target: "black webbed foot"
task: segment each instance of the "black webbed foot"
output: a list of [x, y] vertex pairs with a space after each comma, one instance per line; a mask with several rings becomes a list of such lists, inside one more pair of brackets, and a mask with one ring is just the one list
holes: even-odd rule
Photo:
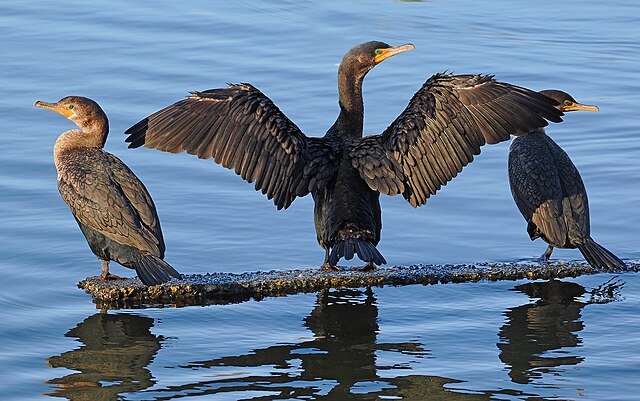
[[377, 266], [372, 262], [368, 262], [368, 263], [356, 269], [359, 271], [363, 272], [367, 272], [375, 270]]
[[340, 267], [331, 265], [330, 263], [326, 262], [321, 266], [321, 270], [325, 272], [330, 272], [341, 271], [342, 269]]

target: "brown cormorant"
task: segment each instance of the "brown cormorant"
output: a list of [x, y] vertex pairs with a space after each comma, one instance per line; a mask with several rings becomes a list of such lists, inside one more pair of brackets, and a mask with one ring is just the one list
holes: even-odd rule
[[[587, 195], [581, 176], [569, 157], [545, 132], [541, 127], [529, 133], [515, 138], [510, 145], [508, 167], [511, 191], [518, 208], [528, 224], [527, 230], [531, 239], [541, 238], [550, 245], [540, 259], [548, 260], [554, 248], [578, 248], [591, 266], [599, 268], [620, 268], [625, 266], [624, 262], [593, 240], [590, 235], [589, 209]], [[598, 111], [598, 107], [580, 104], [567, 93], [556, 90], [547, 90], [539, 92], [559, 102], [557, 108], [564, 112], [580, 110]]]
[[76, 124], [81, 129], [67, 131], [60, 135], [54, 145], [54, 161], [58, 175], [57, 179], [59, 192], [71, 210], [91, 249], [102, 262], [102, 280], [117, 278], [109, 273], [108, 264], [111, 259], [124, 266], [135, 269], [140, 280], [147, 285], [159, 284], [181, 275], [163, 260], [165, 246], [158, 216], [153, 202], [144, 185], [123, 162], [103, 149], [108, 133], [108, 121], [104, 112], [95, 101], [82, 97], [70, 96], [53, 103], [38, 101], [33, 106], [51, 110], [64, 116]]
[[144, 146], [173, 153], [187, 152], [204, 159], [213, 158], [215, 162], [233, 170], [274, 202], [278, 209], [287, 208], [296, 197], [311, 193], [315, 202], [314, 216], [318, 242], [325, 250], [324, 269], [335, 269], [339, 258], [351, 259], [354, 254], [367, 263], [366, 269], [386, 262], [377, 249], [381, 228], [380, 194], [393, 195], [402, 194], [413, 207], [425, 204], [428, 198], [454, 177], [479, 153], [481, 145], [507, 140], [511, 134], [521, 135], [548, 124], [546, 119], [560, 123], [562, 113], [555, 108], [553, 100], [530, 90], [494, 80], [492, 76], [439, 74], [432, 76], [413, 97], [406, 108], [382, 134], [363, 137], [364, 108], [362, 94], [362, 80], [371, 69], [387, 58], [414, 49], [411, 44], [393, 47], [383, 42], [366, 42], [348, 50], [338, 69], [339, 116], [323, 138], [308, 137], [274, 105], [270, 99], [251, 84], [230, 84], [228, 88], [194, 92], [188, 97], [145, 118], [126, 131], [131, 148]]

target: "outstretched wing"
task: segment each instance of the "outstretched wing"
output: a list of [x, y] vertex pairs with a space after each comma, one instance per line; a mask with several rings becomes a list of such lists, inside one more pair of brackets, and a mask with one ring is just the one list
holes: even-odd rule
[[513, 141], [509, 150], [508, 168], [510, 188], [515, 202], [520, 212], [528, 223], [528, 231], [532, 240], [544, 234], [545, 239], [553, 245], [558, 246], [563, 246], [567, 238], [567, 228], [563, 215], [563, 192], [560, 175], [553, 156], [549, 150], [541, 134], [530, 134], [537, 137], [527, 135]]
[[79, 222], [101, 233], [113, 241], [136, 248], [158, 257], [163, 257], [165, 246], [155, 206], [149, 194], [143, 184], [125, 164], [113, 155], [97, 149], [74, 150], [74, 170], [68, 174], [60, 174], [58, 180], [58, 189], [63, 199]]
[[459, 173], [479, 153], [482, 145], [497, 143], [508, 139], [511, 134], [521, 135], [548, 124], [546, 120], [560, 122], [562, 113], [554, 107], [557, 103], [553, 100], [536, 92], [517, 86], [495, 81], [492, 76], [437, 74], [428, 80], [413, 97], [407, 107], [381, 135], [365, 137], [351, 147], [352, 164], [372, 189], [388, 195], [401, 194], [415, 207], [425, 204], [428, 198]]
[[334, 176], [338, 155], [330, 145], [322, 139], [306, 137], [297, 126], [282, 113], [268, 97], [250, 84], [238, 84], [227, 88], [195, 92], [188, 97], [149, 116], [127, 130], [129, 148], [135, 148], [142, 145], [171, 153], [187, 152], [203, 159], [213, 158], [216, 163], [233, 170], [249, 183], [255, 182], [255, 190], [261, 190], [280, 209], [289, 207], [296, 196], [303, 196], [315, 189], [323, 186]]

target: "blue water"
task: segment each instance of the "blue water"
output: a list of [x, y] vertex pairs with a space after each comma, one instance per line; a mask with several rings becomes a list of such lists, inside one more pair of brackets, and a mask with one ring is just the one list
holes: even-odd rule
[[[365, 83], [365, 133], [379, 133], [402, 111], [410, 97], [431, 74], [447, 69], [457, 73], [493, 73], [498, 79], [537, 89], [559, 88], [569, 92], [579, 101], [600, 106], [601, 113], [573, 113], [547, 131], [574, 159], [589, 192], [593, 237], [623, 258], [640, 259], [638, 106], [640, 102], [640, 7], [635, 1], [575, 2], [370, 1], [344, 2], [112, 2], [100, 4], [64, 1], [0, 2], [0, 268], [0, 400], [26, 400], [61, 397], [73, 400], [402, 399], [513, 399], [638, 400], [640, 281], [636, 275], [602, 275], [534, 285], [518, 282], [404, 287], [301, 295], [236, 305], [101, 312], [75, 284], [100, 268], [58, 194], [51, 154], [55, 137], [73, 125], [58, 115], [30, 108], [35, 99], [52, 101], [73, 93], [98, 100], [110, 118], [111, 132], [106, 148], [124, 160], [146, 184], [158, 207], [167, 245], [167, 260], [185, 273], [319, 266], [324, 253], [316, 243], [310, 197], [299, 199], [283, 213], [231, 172], [193, 157], [171, 155], [147, 149], [127, 150], [122, 132], [136, 121], [192, 91], [223, 86], [226, 82], [250, 82], [267, 94], [309, 136], [322, 136], [337, 116], [336, 72], [345, 50], [365, 40], [383, 40], [391, 44], [414, 43], [417, 50], [388, 60], [369, 74]], [[384, 230], [379, 248], [391, 264], [510, 261], [535, 257], [545, 249], [543, 242], [530, 242], [507, 185], [505, 144], [491, 146], [424, 207], [413, 210], [401, 197], [382, 197]], [[556, 250], [555, 258], [580, 259], [576, 251]], [[114, 267], [114, 273], [128, 275], [131, 271]], [[600, 287], [605, 296], [591, 296]]]

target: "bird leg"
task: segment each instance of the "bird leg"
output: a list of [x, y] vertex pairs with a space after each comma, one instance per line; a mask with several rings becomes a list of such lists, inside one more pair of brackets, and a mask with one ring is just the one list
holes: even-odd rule
[[109, 261], [102, 260], [102, 272], [100, 278], [100, 279], [104, 281], [113, 280], [118, 280], [123, 279], [120, 277], [109, 273]]
[[539, 258], [540, 261], [543, 262], [547, 262], [550, 258], [554, 248], [552, 245], [548, 245], [547, 249], [546, 250]]
[[321, 267], [321, 270], [327, 272], [336, 271], [340, 271], [341, 269], [340, 268], [336, 266], [332, 266], [329, 262], [330, 248], [328, 247], [326, 248], [325, 249], [325, 258], [324, 262]]
[[369, 262], [364, 265], [358, 268], [357, 270], [363, 272], [373, 271], [376, 267], [376, 266], [373, 262]]

